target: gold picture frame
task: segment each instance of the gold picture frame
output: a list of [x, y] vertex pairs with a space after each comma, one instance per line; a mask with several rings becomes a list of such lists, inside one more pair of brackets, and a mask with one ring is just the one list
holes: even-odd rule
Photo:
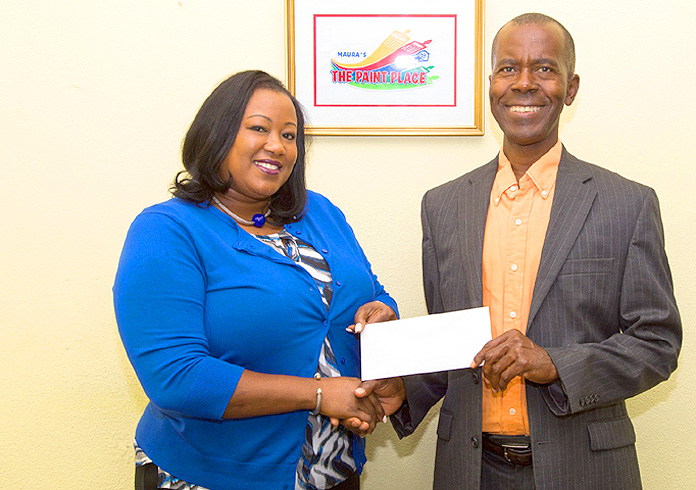
[[319, 135], [483, 135], [483, 34], [484, 0], [430, 0], [415, 8], [393, 0], [354, 0], [350, 2], [331, 0], [286, 0], [287, 88], [303, 104], [308, 115], [307, 134]]

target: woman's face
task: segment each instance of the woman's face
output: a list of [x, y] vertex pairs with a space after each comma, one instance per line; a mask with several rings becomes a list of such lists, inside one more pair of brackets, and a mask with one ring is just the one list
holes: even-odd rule
[[227, 196], [246, 201], [268, 201], [290, 177], [297, 158], [296, 138], [298, 129], [295, 109], [291, 100], [283, 93], [268, 89], [256, 89], [250, 98], [242, 118], [241, 124], [234, 143], [220, 168], [221, 177], [225, 180], [232, 176], [232, 184]]

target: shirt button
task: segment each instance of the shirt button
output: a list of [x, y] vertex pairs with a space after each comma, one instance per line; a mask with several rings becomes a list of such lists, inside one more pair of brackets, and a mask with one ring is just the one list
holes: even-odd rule
[[513, 271], [517, 271], [518, 269], [518, 268], [517, 264], [511, 264], [510, 269]]
[[515, 219], [514, 223], [518, 226], [522, 224], [522, 220], [520, 218], [516, 218], [518, 219]]
[[542, 190], [541, 193], [542, 197], [547, 197], [548, 193], [548, 191], [546, 190]]
[[517, 413], [516, 412], [515, 408], [510, 408], [509, 410], [509, 414], [513, 416]]
[[517, 191], [518, 187], [515, 185], [514, 185], [510, 187], [510, 191], [514, 192]]
[[516, 319], [517, 313], [515, 311], [511, 311], [509, 314], [510, 318], [514, 319], [515, 317]]
[[500, 200], [500, 198], [495, 198], [494, 202], [495, 202], [496, 205], [499, 204]]

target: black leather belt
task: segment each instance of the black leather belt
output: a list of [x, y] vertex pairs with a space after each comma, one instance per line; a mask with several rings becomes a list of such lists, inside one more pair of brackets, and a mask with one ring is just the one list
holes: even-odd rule
[[511, 437], [499, 436], [483, 433], [483, 449], [497, 455], [513, 465], [528, 466], [532, 464], [532, 454], [531, 445], [528, 437], [524, 436], [519, 437], [517, 436]]

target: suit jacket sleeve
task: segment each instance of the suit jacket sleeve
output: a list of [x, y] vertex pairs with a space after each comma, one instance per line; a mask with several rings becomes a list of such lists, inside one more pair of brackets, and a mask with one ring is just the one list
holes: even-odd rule
[[553, 413], [560, 416], [588, 410], [618, 402], [647, 390], [667, 378], [676, 367], [682, 338], [681, 322], [673, 292], [672, 278], [664, 248], [664, 236], [657, 197], [651, 188], [645, 194], [628, 248], [619, 296], [619, 331], [602, 342], [580, 343], [547, 349], [558, 371], [561, 385], [566, 399], [561, 401], [557, 384], [541, 389], [546, 402]]

